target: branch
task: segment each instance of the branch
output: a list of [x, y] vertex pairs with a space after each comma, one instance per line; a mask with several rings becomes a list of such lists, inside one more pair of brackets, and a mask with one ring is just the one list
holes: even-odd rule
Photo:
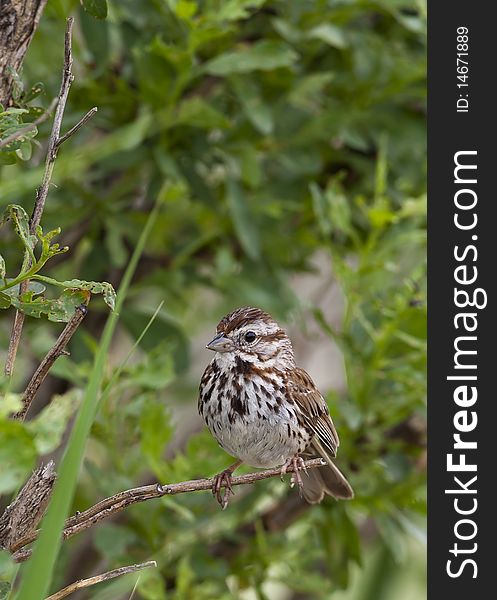
[[[60, 145], [78, 130], [96, 112], [96, 108], [90, 110], [71, 130], [61, 137], [60, 132], [66, 104], [71, 84], [74, 78], [72, 71], [72, 33], [74, 18], [68, 17], [66, 24], [64, 54], [64, 61], [61, 86], [57, 99], [57, 106], [48, 145], [45, 167], [42, 183], [37, 192], [34, 206], [30, 221], [30, 233], [34, 235], [41, 219], [50, 185], [58, 149]], [[21, 311], [16, 311], [12, 328], [6, 362], [4, 371], [6, 376], [11, 377], [24, 323], [25, 315]], [[20, 286], [20, 295], [26, 292], [29, 283], [26, 279]], [[30, 263], [30, 257], [25, 255], [25, 262]]]
[[68, 354], [65, 348], [87, 313], [87, 307], [83, 304], [75, 308], [74, 314], [68, 322], [54, 345], [49, 351], [36, 370], [27, 386], [22, 398], [23, 407], [13, 418], [23, 421], [30, 406], [49, 371], [57, 359], [60, 355]]
[[66, 23], [65, 40], [64, 61], [61, 86], [58, 97], [58, 102], [48, 146], [43, 179], [42, 184], [38, 190], [33, 211], [30, 222], [30, 233], [34, 234], [40, 222], [45, 203], [47, 197], [56, 157], [56, 150], [59, 139], [61, 126], [70, 87], [74, 77], [72, 73], [72, 30], [74, 21], [74, 17], [69, 17]]
[[157, 567], [157, 562], [152, 560], [143, 563], [126, 566], [115, 569], [90, 578], [76, 581], [55, 593], [49, 596], [46, 600], [59, 600], [78, 590], [92, 586], [101, 582], [109, 580], [122, 575], [142, 570], [151, 567]]
[[47, 465], [42, 465], [36, 469], [21, 490], [15, 500], [8, 505], [0, 518], [0, 548], [10, 549], [17, 541], [35, 531], [48, 505], [56, 478], [54, 462], [50, 461]]
[[91, 119], [95, 115], [98, 110], [98, 107], [93, 107], [65, 134], [58, 139], [55, 149], [57, 151], [60, 146], [68, 139], [73, 135]]
[[26, 126], [18, 130], [0, 141], [0, 148], [4, 147], [8, 145], [12, 142], [18, 139], [31, 131], [46, 120], [50, 115], [60, 99], [54, 98], [49, 106], [45, 112], [33, 122], [26, 124]]
[[[116, 514], [131, 505], [153, 499], [189, 492], [211, 490], [215, 478], [207, 478], [166, 485], [159, 484], [142, 486], [123, 491], [99, 502], [88, 509], [71, 517], [66, 521], [63, 533], [63, 540], [67, 539], [90, 528], [99, 522]], [[281, 468], [276, 468], [233, 477], [231, 481], [232, 486], [251, 484], [255, 482], [281, 475]], [[8, 548], [14, 554], [14, 558], [18, 563], [26, 560], [31, 554], [31, 550], [18, 551], [38, 538], [39, 530], [23, 537]], [[306, 460], [305, 465], [307, 469], [320, 467], [325, 464], [321, 458]], [[286, 472], [293, 472], [293, 466], [289, 466]]]

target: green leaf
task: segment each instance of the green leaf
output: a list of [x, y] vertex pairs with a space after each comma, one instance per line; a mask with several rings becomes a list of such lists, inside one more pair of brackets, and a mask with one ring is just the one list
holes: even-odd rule
[[78, 23], [87, 48], [91, 54], [94, 62], [93, 73], [95, 77], [106, 69], [110, 58], [110, 48], [109, 21], [96, 19], [93, 17], [82, 8], [79, 10], [79, 16]]
[[258, 229], [253, 216], [250, 211], [247, 199], [242, 188], [234, 178], [228, 177], [226, 187], [226, 196], [234, 227], [236, 233], [241, 245], [249, 257], [256, 261], [260, 258], [261, 250]]
[[16, 421], [0, 419], [0, 438], [2, 442], [0, 445], [0, 494], [11, 492], [24, 482], [26, 477], [35, 465], [36, 451], [32, 436], [20, 422]]
[[183, 101], [179, 106], [178, 113], [175, 125], [181, 124], [208, 129], [219, 128], [224, 129], [228, 128], [230, 124], [227, 118], [211, 106], [200, 97], [195, 97]]
[[136, 541], [137, 536], [130, 528], [120, 525], [111, 523], [109, 524], [104, 524], [96, 530], [94, 538], [94, 544], [96, 548], [106, 559], [111, 560], [119, 559], [125, 554], [127, 547]]
[[[30, 281], [27, 288], [26, 292], [32, 292], [33, 297], [34, 296], [42, 294], [46, 290], [46, 286], [39, 282], [34, 281]], [[19, 296], [21, 284], [17, 284], [1, 292], [11, 297], [15, 297]], [[7, 283], [14, 280], [10, 278], [6, 279]]]
[[338, 27], [329, 23], [323, 23], [311, 29], [307, 34], [307, 37], [311, 39], [318, 39], [335, 48], [343, 49], [347, 47], [347, 40], [342, 30]]
[[22, 407], [21, 394], [9, 392], [3, 394], [2, 399], [0, 403], [0, 417], [6, 417], [19, 411]]
[[0, 113], [0, 116], [9, 115], [16, 115], [25, 114], [29, 112], [27, 108], [21, 108], [11, 107]]
[[[18, 156], [24, 160], [24, 156], [30, 154], [26, 160], [29, 159], [31, 150], [27, 149], [27, 145], [32, 146], [28, 141], [37, 135], [38, 131], [36, 125], [31, 128], [26, 130], [21, 135], [4, 146], [0, 149], [0, 153], [8, 153], [17, 151]], [[1, 138], [6, 138], [13, 134], [16, 134], [27, 127], [28, 123], [19, 123], [12, 126], [2, 132]]]
[[61, 229], [57, 228], [44, 234], [40, 225], [36, 230], [36, 234], [42, 245], [41, 254], [39, 261], [39, 267], [43, 266], [45, 262], [54, 256], [64, 253], [68, 251], [68, 247], [62, 247], [57, 243], [52, 244], [52, 239], [60, 234]]
[[43, 315], [47, 316], [48, 320], [58, 322], [68, 322], [73, 315], [77, 306], [88, 303], [88, 295], [85, 290], [71, 289], [65, 289], [58, 299], [34, 298], [33, 292], [27, 292], [20, 297], [12, 297], [12, 305], [25, 314], [35, 318], [39, 318]]
[[36, 82], [31, 88], [28, 92], [26, 92], [22, 99], [23, 103], [28, 103], [37, 97], [45, 92], [45, 87], [43, 82]]
[[30, 160], [32, 153], [32, 146], [30, 142], [26, 140], [22, 140], [19, 146], [19, 147], [16, 152], [19, 157], [21, 160], [26, 161]]
[[375, 519], [378, 530], [386, 546], [390, 552], [392, 557], [396, 562], [400, 563], [404, 561], [407, 553], [406, 540], [402, 534], [400, 526], [394, 517], [388, 514], [378, 514]]
[[204, 71], [212, 75], [223, 76], [235, 73], [246, 73], [258, 70], [268, 71], [282, 67], [289, 67], [297, 60], [298, 56], [296, 52], [289, 46], [283, 42], [277, 41], [264, 40], [256, 43], [244, 49], [224, 53], [209, 61], [204, 67]]
[[[112, 285], [107, 282], [98, 282], [75, 279], [63, 281], [61, 282], [45, 276], [35, 275], [32, 277], [47, 283], [66, 288], [66, 292], [90, 291], [93, 294], [103, 294], [103, 298], [105, 302], [111, 310], [114, 310], [116, 299], [116, 293]], [[88, 300], [87, 294], [85, 297]]]
[[268, 0], [226, 0], [219, 4], [219, 8], [212, 16], [218, 21], [233, 21], [247, 18], [253, 12], [258, 8], [264, 5]]
[[9, 295], [4, 292], [0, 292], [0, 309], [6, 309], [10, 307], [11, 305], [11, 299]]
[[311, 194], [313, 204], [313, 208], [316, 219], [322, 234], [326, 237], [330, 235], [332, 229], [327, 214], [327, 205], [323, 194], [319, 186], [314, 182], [312, 182], [309, 187]]
[[73, 389], [62, 395], [56, 395], [51, 399], [50, 404], [46, 407], [32, 420], [27, 425], [28, 430], [34, 435], [34, 440], [38, 453], [43, 455], [53, 451], [58, 447], [66, 430], [69, 420], [76, 411], [79, 406], [81, 399], [81, 390]]
[[11, 589], [11, 585], [9, 582], [5, 581], [0, 581], [0, 600], [7, 600], [8, 597]]
[[0, 165], [10, 165], [14, 164], [18, 161], [17, 160], [15, 152], [1, 152], [0, 150]]
[[272, 133], [274, 126], [274, 122], [272, 112], [270, 105], [266, 104], [261, 97], [259, 87], [256, 82], [244, 77], [233, 76], [230, 80], [232, 86], [240, 102], [246, 117], [259, 132], [265, 135]]
[[167, 349], [158, 347], [160, 354], [153, 353], [147, 357], [143, 364], [140, 364], [130, 370], [130, 377], [134, 385], [140, 386], [145, 389], [162, 390], [175, 379], [175, 367], [172, 354]]
[[198, 6], [196, 2], [191, 0], [178, 0], [175, 7], [175, 11], [176, 15], [182, 19], [186, 20], [190, 20], [194, 16], [197, 11]]
[[[15, 68], [9, 65], [5, 71], [12, 81], [13, 84], [12, 89], [12, 96], [16, 104], [20, 101], [24, 88], [23, 82], [19, 74]], [[6, 110], [7, 114], [9, 111], [13, 112], [22, 111], [23, 109], [10, 108]]]
[[107, 234], [105, 240], [105, 244], [108, 251], [112, 266], [122, 267], [126, 264], [128, 257], [128, 252], [121, 233], [116, 226], [110, 226], [107, 230]]
[[12, 221], [15, 230], [17, 234], [21, 239], [26, 248], [28, 248], [32, 251], [37, 241], [37, 237], [29, 233], [29, 218], [24, 208], [18, 205], [10, 204], [6, 208], [0, 221], [0, 226], [10, 220]]
[[258, 159], [257, 153], [254, 147], [246, 144], [240, 151], [240, 166], [241, 178], [244, 183], [251, 188], [257, 188], [261, 183], [263, 175]]
[[320, 228], [324, 236], [329, 236], [331, 232], [349, 233], [350, 229], [350, 222], [351, 216], [350, 205], [339, 184], [332, 182], [323, 193], [317, 184], [313, 182], [310, 186], [311, 195], [313, 203], [314, 212]]
[[166, 472], [162, 457], [165, 446], [171, 437], [172, 433], [172, 428], [170, 422], [170, 418], [165, 406], [153, 398], [145, 403], [142, 408], [140, 418], [140, 422], [141, 440], [140, 444], [143, 455], [147, 458], [149, 464], [155, 475], [161, 480], [165, 477]]
[[165, 600], [169, 597], [165, 588], [165, 582], [158, 569], [148, 569], [139, 577], [137, 584], [137, 590], [141, 598], [145, 600]]
[[87, 12], [91, 15], [98, 19], [104, 19], [107, 17], [108, 9], [107, 4], [107, 0], [81, 0], [83, 8]]
[[313, 74], [302, 78], [292, 89], [288, 97], [292, 103], [307, 110], [315, 110], [319, 106], [319, 102], [322, 97], [327, 95], [323, 89], [334, 79], [334, 74], [330, 72]]
[[179, 597], [187, 597], [189, 591], [195, 579], [196, 575], [191, 565], [189, 556], [185, 556], [181, 558], [177, 567], [176, 581], [176, 585], [177, 593]]
[[73, 279], [61, 282], [61, 285], [68, 288], [76, 288], [89, 291], [93, 294], [103, 294], [104, 302], [108, 305], [111, 310], [115, 310], [116, 297], [116, 293], [112, 285], [107, 282], [84, 281], [84, 280]]

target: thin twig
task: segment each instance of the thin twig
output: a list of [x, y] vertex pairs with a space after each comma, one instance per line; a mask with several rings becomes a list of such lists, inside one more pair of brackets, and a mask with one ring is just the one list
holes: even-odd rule
[[74, 592], [114, 578], [126, 574], [138, 571], [151, 567], [157, 567], [157, 562], [152, 560], [147, 562], [122, 567], [85, 579], [74, 582], [54, 594], [50, 595], [46, 600], [61, 600]]
[[[13, 372], [13, 368], [20, 340], [25, 317], [24, 313], [16, 310], [12, 327], [4, 372], [7, 377], [11, 376]], [[26, 291], [26, 287], [21, 284], [20, 289], [23, 293]]]
[[[74, 21], [74, 17], [69, 17], [66, 22], [64, 50], [64, 60], [61, 87], [57, 99], [57, 106], [48, 145], [44, 173], [41, 186], [37, 190], [35, 202], [30, 221], [30, 233], [34, 235], [40, 222], [49, 190], [58, 149], [63, 141], [67, 139], [81, 127], [97, 111], [93, 109], [86, 114], [78, 124], [61, 137], [60, 132], [66, 104], [71, 84], [74, 78], [72, 71], [72, 32]], [[24, 313], [16, 311], [12, 328], [4, 371], [7, 378], [12, 375], [15, 360], [20, 341], [25, 317]], [[29, 283], [26, 279], [20, 286], [20, 295], [26, 292]], [[28, 267], [32, 263], [28, 255], [24, 257]]]
[[65, 348], [87, 313], [87, 309], [86, 305], [82, 304], [76, 308], [75, 312], [64, 328], [54, 345], [49, 351], [36, 370], [28, 384], [22, 398], [23, 405], [21, 410], [14, 415], [14, 419], [23, 421], [39, 389], [55, 361], [62, 355], [67, 354]]
[[98, 110], [98, 107], [94, 107], [88, 111], [69, 131], [60, 137], [56, 145], [56, 150], [68, 139], [73, 135], [91, 119], [95, 115]]
[[46, 120], [50, 115], [56, 106], [59, 100], [59, 97], [53, 99], [51, 103], [45, 112], [33, 122], [26, 124], [26, 126], [16, 131], [0, 141], [0, 149], [8, 145], [14, 141], [22, 137], [26, 134], [30, 132], [35, 128]]
[[[188, 481], [166, 485], [157, 484], [138, 487], [123, 491], [101, 501], [86, 510], [67, 519], [63, 532], [63, 540], [67, 539], [90, 528], [97, 523], [114, 515], [131, 505], [153, 499], [189, 492], [211, 490], [213, 485], [213, 478]], [[233, 477], [231, 481], [232, 486], [251, 484], [255, 482], [281, 475], [281, 467]], [[35, 531], [19, 540], [9, 548], [17, 562], [21, 562], [30, 557], [32, 551], [28, 550], [19, 552], [19, 550], [32, 542], [38, 537], [39, 531]], [[325, 464], [321, 458], [305, 461], [305, 469], [321, 467]], [[293, 472], [293, 466], [289, 466], [287, 472]]]
[[30, 231], [33, 235], [40, 222], [45, 203], [48, 193], [55, 162], [56, 154], [65, 107], [71, 84], [74, 78], [72, 71], [72, 30], [74, 21], [74, 17], [68, 17], [66, 24], [64, 54], [64, 61], [61, 87], [58, 96], [59, 100], [56, 111], [49, 141], [46, 159], [44, 176], [40, 187], [38, 191], [32, 216], [30, 222]]

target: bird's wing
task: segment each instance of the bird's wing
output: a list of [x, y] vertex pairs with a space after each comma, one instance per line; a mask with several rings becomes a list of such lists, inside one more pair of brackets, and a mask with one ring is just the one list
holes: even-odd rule
[[290, 399], [294, 401], [298, 409], [306, 427], [314, 434], [326, 451], [335, 457], [339, 444], [339, 438], [329, 413], [328, 407], [326, 402], [309, 375], [305, 370], [297, 367], [288, 372], [287, 383], [287, 387]]

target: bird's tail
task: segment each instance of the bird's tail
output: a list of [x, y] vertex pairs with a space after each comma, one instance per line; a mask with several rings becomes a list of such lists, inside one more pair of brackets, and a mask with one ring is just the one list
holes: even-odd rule
[[325, 459], [327, 464], [322, 467], [308, 470], [308, 473], [302, 473], [303, 487], [303, 495], [307, 502], [313, 504], [321, 502], [325, 494], [329, 495], [337, 499], [350, 499], [354, 497], [354, 493], [352, 488], [347, 480], [323, 448], [319, 441], [315, 440], [306, 453], [314, 456], [318, 455]]

